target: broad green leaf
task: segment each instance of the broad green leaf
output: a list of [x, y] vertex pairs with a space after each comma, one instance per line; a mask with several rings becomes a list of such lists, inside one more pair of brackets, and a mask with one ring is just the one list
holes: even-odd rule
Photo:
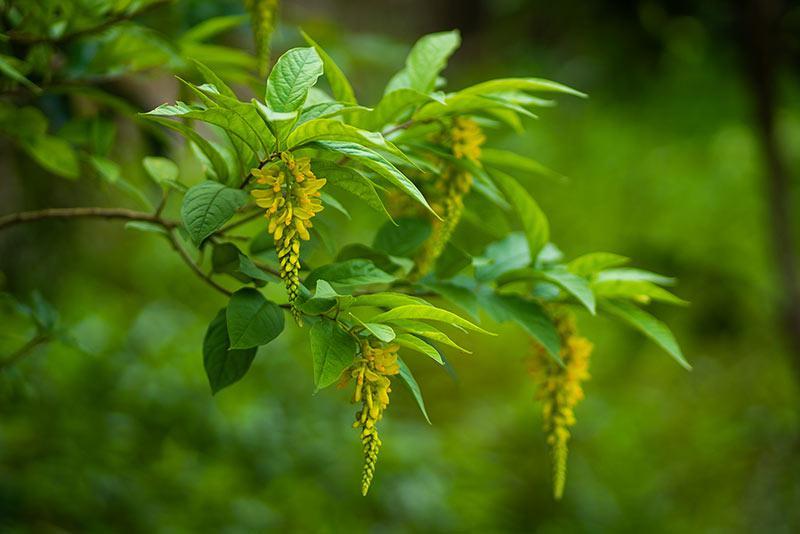
[[554, 267], [540, 271], [544, 278], [556, 284], [572, 295], [589, 310], [593, 316], [596, 312], [596, 304], [593, 289], [585, 278], [576, 275], [568, 270], [564, 267]]
[[240, 350], [235, 349], [230, 350], [226, 319], [226, 311], [223, 307], [210, 323], [203, 342], [203, 356], [204, 366], [213, 394], [241, 379], [249, 369], [256, 354], [257, 348], [252, 348]]
[[484, 165], [520, 171], [535, 175], [539, 175], [563, 181], [565, 177], [535, 160], [520, 155], [514, 152], [492, 148], [482, 147], [481, 152], [480, 160]]
[[459, 32], [453, 29], [453, 31], [430, 34], [422, 37], [414, 45], [406, 60], [406, 65], [400, 76], [396, 76], [387, 88], [387, 93], [403, 87], [408, 87], [427, 94], [433, 90], [439, 73], [445, 68], [448, 59], [461, 43]]
[[244, 349], [267, 344], [278, 336], [284, 329], [284, 316], [282, 311], [275, 303], [268, 300], [257, 290], [252, 288], [244, 288], [235, 292], [231, 297], [226, 311], [227, 325], [231, 349]]
[[469, 321], [451, 312], [427, 305], [403, 305], [377, 315], [369, 319], [373, 322], [388, 322], [400, 319], [429, 320], [444, 322], [457, 327], [489, 335], [496, 335], [483, 329]]
[[570, 271], [579, 276], [589, 276], [598, 272], [612, 267], [616, 267], [628, 263], [629, 258], [617, 254], [602, 252], [596, 252], [583, 255], [569, 262], [566, 266]]
[[334, 321], [324, 319], [313, 325], [309, 331], [314, 372], [314, 380], [317, 391], [330, 385], [337, 381], [344, 370], [352, 364], [357, 353], [358, 347], [356, 340], [346, 332]]
[[353, 302], [353, 306], [388, 307], [390, 308], [405, 305], [415, 304], [430, 305], [426, 301], [420, 298], [401, 293], [391, 292], [380, 292], [356, 296]]
[[403, 347], [423, 354], [431, 358], [439, 364], [444, 365], [441, 354], [435, 348], [418, 337], [411, 334], [399, 334], [395, 337], [394, 342]]
[[323, 62], [319, 55], [313, 47], [306, 48], [294, 48], [289, 50], [278, 59], [268, 77], [265, 101], [271, 109], [278, 112], [291, 112], [300, 109], [305, 101], [309, 90], [323, 73]]
[[314, 48], [320, 57], [324, 67], [324, 72], [334, 96], [335, 100], [348, 104], [356, 104], [357, 102], [352, 87], [344, 74], [332, 58], [307, 34], [301, 30], [301, 34], [308, 44]]
[[196, 67], [207, 83], [212, 84], [215, 88], [218, 94], [221, 94], [231, 98], [236, 98], [235, 92], [214, 72], [205, 65], [199, 61], [194, 61]]
[[323, 141], [314, 144], [321, 148], [335, 152], [345, 156], [357, 163], [366, 167], [397, 187], [425, 207], [430, 213], [435, 214], [425, 198], [413, 182], [409, 179], [389, 161], [378, 153], [356, 143], [349, 143], [333, 141]]
[[411, 257], [430, 236], [432, 231], [431, 224], [428, 219], [406, 217], [395, 220], [395, 225], [388, 221], [378, 230], [373, 243], [374, 248], [395, 256]]
[[549, 239], [549, 224], [546, 217], [536, 202], [516, 180], [502, 172], [497, 171], [493, 176], [520, 218], [529, 247], [530, 257], [536, 258]]
[[179, 41], [204, 41], [213, 37], [223, 32], [230, 30], [243, 24], [247, 21], [248, 17], [245, 15], [228, 15], [214, 17], [207, 19], [192, 27], [180, 35]]
[[58, 137], [47, 135], [41, 135], [29, 140], [23, 141], [22, 145], [25, 151], [41, 166], [54, 174], [67, 178], [73, 179], [78, 178], [80, 170], [78, 157], [72, 146], [66, 141]]
[[328, 282], [335, 288], [346, 288], [372, 284], [388, 284], [395, 280], [395, 277], [377, 268], [371, 261], [362, 259], [353, 259], [345, 261], [324, 265], [312, 271], [305, 280], [305, 286], [311, 286], [318, 280], [324, 280]]
[[471, 352], [459, 346], [448, 336], [435, 327], [421, 321], [401, 319], [391, 321], [396, 331], [401, 330], [432, 341], [438, 342], [451, 347], [468, 354], [471, 354]]
[[426, 410], [420, 388], [408, 367], [402, 359], [403, 358], [398, 358], [397, 362], [399, 366], [400, 370], [399, 374], [405, 384], [411, 392], [427, 422], [432, 424]]
[[617, 281], [645, 281], [654, 283], [660, 285], [665, 285], [669, 286], [675, 284], [676, 280], [675, 278], [665, 276], [645, 270], [632, 268], [620, 268], [604, 270], [598, 273], [596, 279], [597, 282], [602, 282], [614, 280]]
[[676, 305], [685, 306], [690, 303], [678, 297], [665, 289], [646, 280], [606, 280], [604, 281], [597, 281], [592, 284], [592, 288], [597, 295], [608, 298], [618, 297], [623, 298], [629, 298], [646, 304], [653, 300], [659, 301]]
[[347, 310], [354, 302], [355, 298], [349, 295], [341, 295], [333, 289], [327, 281], [323, 280], [317, 280], [316, 283], [315, 293], [300, 305], [300, 309], [305, 313], [312, 315], [317, 315], [325, 313], [331, 310], [338, 305], [338, 310]]
[[545, 311], [537, 302], [526, 299], [518, 295], [504, 294], [497, 294], [491, 291], [486, 291], [479, 294], [483, 307], [492, 318], [498, 322], [513, 321], [521, 326], [543, 346], [551, 357], [562, 366], [563, 364], [560, 355], [560, 340], [559, 335], [552, 321]]
[[452, 242], [448, 242], [436, 262], [435, 269], [436, 277], [442, 280], [451, 278], [457, 274], [462, 270], [472, 264], [473, 258], [459, 247], [455, 246]]
[[365, 202], [369, 207], [391, 219], [391, 217], [385, 207], [373, 183], [356, 169], [352, 167], [343, 166], [327, 160], [314, 160], [312, 163], [312, 169], [317, 176], [326, 179], [328, 184], [342, 189], [356, 196]]
[[199, 244], [206, 238], [220, 228], [225, 222], [231, 218], [240, 207], [244, 205], [247, 200], [247, 194], [240, 190], [229, 188], [217, 182], [205, 181], [191, 188], [184, 197], [181, 209], [181, 214], [184, 225], [195, 243]]
[[257, 285], [264, 285], [260, 282], [276, 281], [276, 278], [260, 269], [245, 255], [234, 245], [230, 243], [223, 243], [214, 246], [212, 254], [212, 268], [215, 273], [223, 273], [228, 274], [245, 283], [255, 281]]
[[608, 300], [604, 299], [600, 301], [601, 309], [619, 318], [641, 332], [652, 340], [669, 354], [682, 366], [691, 371], [691, 365], [686, 361], [674, 336], [670, 330], [665, 324], [632, 303], [622, 300]]
[[356, 110], [345, 114], [347, 121], [355, 126], [369, 130], [378, 131], [402, 116], [403, 112], [414, 106], [430, 101], [432, 97], [414, 89], [402, 88], [384, 95], [378, 105], [373, 109]]
[[233, 113], [237, 114], [248, 127], [252, 130], [259, 142], [260, 147], [263, 147], [263, 151], [257, 151], [257, 154], [266, 154], [270, 152], [274, 149], [275, 139], [259, 111], [258, 106], [253, 101], [249, 102], [244, 102], [240, 101], [235, 97], [209, 90], [207, 87], [201, 87], [202, 92], [218, 106]]
[[391, 274], [396, 274], [399, 269], [405, 276], [414, 266], [413, 260], [406, 258], [391, 256], [384, 252], [376, 250], [363, 244], [350, 244], [343, 247], [336, 256], [336, 261], [340, 262], [353, 259], [365, 259], [371, 261], [380, 269]]

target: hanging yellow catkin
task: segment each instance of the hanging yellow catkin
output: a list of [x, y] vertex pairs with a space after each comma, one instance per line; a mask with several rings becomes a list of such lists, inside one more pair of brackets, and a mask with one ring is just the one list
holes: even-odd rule
[[353, 427], [360, 429], [364, 462], [362, 478], [362, 495], [366, 496], [374, 476], [377, 458], [381, 443], [376, 425], [389, 403], [389, 394], [391, 390], [391, 383], [389, 377], [399, 373], [399, 366], [397, 362], [399, 345], [392, 345], [372, 347], [369, 342], [364, 342], [360, 359], [344, 373], [340, 387], [344, 387], [351, 379], [355, 379], [355, 388], [353, 398], [353, 403], [361, 403], [361, 408], [356, 414]]
[[270, 45], [271, 37], [276, 27], [279, 4], [279, 0], [245, 0], [244, 4], [250, 16], [259, 74], [262, 78], [266, 76], [269, 71], [270, 61]]
[[302, 315], [294, 305], [299, 294], [300, 252], [300, 241], [311, 239], [308, 230], [312, 225], [311, 219], [324, 208], [320, 197], [320, 190], [325, 184], [327, 180], [317, 178], [310, 169], [310, 158], [295, 159], [291, 153], [284, 151], [281, 155], [281, 162], [271, 166], [250, 171], [256, 180], [252, 194], [258, 206], [266, 209], [265, 217], [268, 221], [268, 231], [273, 236], [280, 268], [280, 275], [286, 287], [293, 316], [298, 323], [302, 325]]
[[570, 427], [575, 424], [574, 407], [585, 397], [581, 383], [589, 379], [589, 360], [593, 347], [589, 341], [577, 334], [574, 317], [570, 313], [563, 312], [555, 317], [556, 326], [561, 340], [561, 349], [560, 353], [564, 366], [557, 365], [540, 344], [535, 344], [531, 364], [531, 372], [537, 382], [538, 388], [536, 397], [542, 404], [543, 426], [553, 463], [553, 488], [554, 496], [557, 500], [562, 497], [565, 485]]
[[[411, 275], [411, 279], [419, 279], [431, 270], [460, 221], [463, 210], [463, 198], [470, 191], [473, 178], [471, 174], [451, 164], [445, 164], [441, 174], [436, 178], [434, 186], [435, 192], [432, 207], [441, 216], [441, 220], [433, 219], [431, 236], [426, 240], [417, 256], [415, 269]], [[458, 117], [454, 119], [447, 137], [453, 155], [459, 159], [467, 158], [478, 164], [482, 145], [486, 139], [478, 124], [472, 119]]]

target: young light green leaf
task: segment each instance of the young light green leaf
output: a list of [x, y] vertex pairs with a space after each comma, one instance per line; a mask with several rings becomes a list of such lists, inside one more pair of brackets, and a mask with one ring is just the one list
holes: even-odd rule
[[606, 280], [602, 281], [596, 281], [592, 284], [592, 288], [598, 296], [610, 298], [616, 297], [629, 298], [646, 304], [653, 300], [659, 301], [675, 305], [684, 306], [688, 305], [688, 302], [680, 298], [663, 288], [647, 280]]
[[223, 183], [228, 180], [229, 173], [227, 164], [217, 148], [211, 143], [194, 130], [183, 123], [160, 116], [167, 106], [161, 106], [158, 108], [148, 113], [141, 115], [146, 118], [178, 132], [195, 144], [210, 162], [213, 172], [218, 180]]
[[484, 165], [520, 171], [531, 174], [543, 176], [561, 181], [567, 180], [564, 176], [554, 171], [535, 160], [518, 154], [516, 152], [492, 148], [482, 147], [480, 160]]
[[420, 298], [401, 293], [389, 292], [374, 293], [356, 296], [353, 302], [353, 306], [388, 307], [394, 307], [415, 304], [430, 305], [426, 301]]
[[356, 340], [347, 333], [343, 331], [335, 321], [324, 319], [313, 325], [310, 330], [310, 338], [314, 372], [314, 379], [317, 391], [330, 385], [337, 381], [344, 370], [352, 364], [357, 353], [358, 347]]
[[430, 320], [443, 322], [468, 330], [490, 335], [496, 335], [451, 312], [427, 305], [403, 305], [377, 315], [369, 319], [373, 322], [388, 322], [400, 319]]
[[516, 180], [502, 172], [496, 171], [494, 177], [519, 216], [529, 247], [530, 257], [536, 258], [549, 239], [549, 224], [546, 217], [536, 202], [525, 189]]
[[487, 281], [496, 279], [507, 272], [526, 267], [531, 263], [531, 256], [526, 236], [521, 232], [513, 232], [502, 239], [488, 245], [484, 253], [485, 264], [477, 265], [475, 271], [475, 277], [480, 281]]
[[226, 319], [226, 309], [222, 308], [210, 323], [205, 335], [203, 343], [203, 356], [204, 366], [213, 394], [241, 379], [249, 369], [256, 354], [257, 348], [238, 350], [230, 350]]
[[338, 305], [338, 310], [346, 310], [353, 304], [355, 297], [348, 295], [342, 295], [335, 291], [331, 285], [325, 280], [317, 280], [316, 283], [315, 293], [300, 305], [300, 309], [305, 313], [313, 315], [318, 315], [329, 311]]
[[395, 329], [413, 334], [419, 337], [431, 340], [449, 346], [467, 354], [471, 354], [471, 352], [459, 346], [448, 336], [435, 327], [421, 321], [405, 319], [399, 319], [391, 321]]
[[353, 90], [345, 75], [332, 58], [307, 34], [301, 30], [301, 34], [308, 44], [314, 48], [320, 57], [324, 67], [324, 72], [333, 93], [334, 98], [340, 102], [348, 104], [357, 104]]
[[399, 374], [403, 381], [410, 391], [415, 399], [423, 415], [428, 423], [432, 424], [426, 410], [420, 388], [409, 368], [401, 358], [398, 358], [397, 362], [399, 366], [400, 370]]
[[294, 48], [289, 50], [278, 59], [268, 78], [265, 99], [271, 109], [278, 112], [291, 112], [300, 109], [305, 101], [309, 90], [323, 73], [323, 62], [319, 55], [313, 47], [306, 48]]
[[206, 238], [221, 227], [247, 200], [246, 193], [240, 190], [229, 188], [217, 182], [205, 181], [191, 188], [184, 197], [181, 210], [182, 219], [186, 228], [195, 244], [199, 244]]
[[677, 282], [675, 278], [665, 276], [645, 270], [632, 268], [621, 268], [617, 269], [610, 269], [601, 271], [597, 274], [596, 281], [601, 282], [614, 280], [619, 281], [645, 281], [668, 286], [673, 285]]
[[548, 80], [537, 78], [506, 78], [491, 80], [477, 84], [462, 90], [457, 93], [459, 95], [483, 95], [499, 93], [510, 91], [552, 92], [569, 94], [585, 98], [586, 94], [559, 83]]
[[171, 184], [177, 182], [179, 175], [179, 168], [172, 160], [162, 157], [146, 157], [141, 161], [149, 177], [160, 186], [165, 187], [171, 187]]
[[356, 110], [345, 114], [348, 121], [355, 126], [373, 131], [380, 130], [400, 117], [403, 112], [412, 107], [431, 100], [432, 97], [414, 89], [406, 88], [400, 88], [384, 95], [378, 105], [373, 109]]
[[411, 334], [403, 333], [405, 334], [398, 334], [393, 341], [402, 347], [424, 354], [440, 364], [445, 365], [441, 355], [438, 350], [418, 337]]
[[589, 276], [606, 269], [619, 266], [628, 263], [629, 258], [617, 254], [602, 252], [596, 252], [583, 255], [573, 260], [566, 265], [570, 271], [579, 276]]
[[687, 370], [691, 370], [691, 365], [686, 361], [678, 344], [673, 334], [665, 324], [632, 303], [622, 300], [612, 300], [602, 299], [599, 307], [604, 311], [619, 318], [641, 332], [652, 340], [669, 354], [682, 366]]
[[350, 316], [354, 319], [376, 338], [381, 341], [388, 343], [394, 340], [396, 336], [394, 331], [390, 326], [377, 323], [363, 321], [351, 313]]
[[393, 79], [387, 88], [387, 94], [393, 90], [408, 87], [427, 94], [433, 90], [439, 73], [445, 68], [448, 59], [461, 43], [460, 36], [457, 30], [445, 32], [435, 33], [424, 36], [416, 42], [406, 60], [406, 65], [401, 74]]
[[383, 150], [407, 161], [406, 155], [392, 143], [388, 141], [378, 132], [372, 132], [354, 127], [337, 120], [320, 118], [303, 123], [290, 133], [286, 141], [287, 148], [297, 148], [318, 141], [328, 141], [349, 142], [375, 149]]
[[593, 316], [596, 312], [596, 304], [593, 289], [585, 278], [576, 275], [565, 268], [557, 266], [539, 271], [544, 278], [556, 284], [572, 295], [582, 304], [587, 308]]

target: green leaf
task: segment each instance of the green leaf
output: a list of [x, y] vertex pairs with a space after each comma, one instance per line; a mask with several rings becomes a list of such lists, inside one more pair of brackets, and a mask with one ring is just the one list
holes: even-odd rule
[[226, 16], [219, 16], [210, 18], [192, 27], [179, 36], [179, 41], [204, 41], [213, 37], [218, 34], [232, 29], [241, 25], [247, 21], [248, 17], [245, 15], [230, 15]]
[[401, 293], [389, 292], [380, 292], [355, 296], [353, 306], [387, 307], [390, 308], [405, 305], [415, 304], [430, 305], [426, 301], [420, 298]]
[[435, 348], [418, 337], [411, 334], [399, 334], [395, 337], [394, 342], [403, 347], [423, 354], [431, 358], [439, 364], [444, 365], [441, 355]]
[[596, 279], [597, 282], [613, 281], [645, 281], [657, 284], [670, 286], [675, 284], [676, 279], [671, 277], [667, 277], [659, 274], [644, 270], [632, 268], [620, 268], [618, 269], [612, 269], [604, 270], [598, 273]]
[[312, 163], [312, 169], [317, 176], [324, 178], [328, 181], [328, 184], [342, 189], [356, 196], [365, 202], [369, 207], [391, 219], [390, 215], [386, 209], [373, 183], [366, 177], [357, 170], [351, 167], [341, 166], [333, 162], [325, 160], [314, 160]]
[[462, 90], [457, 93], [459, 95], [483, 95], [499, 93], [510, 91], [552, 92], [569, 94], [586, 98], [586, 94], [561, 84], [548, 80], [537, 78], [506, 78], [491, 80], [477, 84]]
[[449, 302], [459, 307], [468, 313], [472, 317], [477, 319], [479, 315], [479, 308], [478, 299], [474, 287], [467, 287], [458, 284], [453, 281], [427, 281], [422, 284], [441, 296]]
[[394, 144], [388, 141], [379, 133], [360, 129], [333, 119], [320, 118], [303, 123], [290, 133], [285, 142], [288, 149], [297, 148], [313, 142], [320, 141], [348, 142], [367, 147], [388, 152], [402, 159], [407, 159], [404, 153], [397, 148]]
[[358, 347], [356, 340], [340, 328], [336, 322], [329, 320], [322, 320], [312, 326], [310, 330], [310, 338], [314, 372], [314, 379], [317, 391], [330, 385], [337, 381], [344, 370], [352, 364], [357, 353]]
[[436, 262], [435, 269], [436, 277], [443, 280], [453, 277], [462, 270], [472, 264], [473, 259], [470, 255], [451, 243], [452, 242], [448, 242]]
[[265, 99], [271, 109], [278, 112], [292, 112], [301, 108], [306, 99], [309, 89], [315, 85], [317, 80], [323, 73], [323, 62], [319, 55], [314, 48], [294, 48], [289, 50], [278, 59], [268, 78]]
[[234, 245], [230, 243], [214, 244], [212, 255], [212, 268], [214, 273], [223, 273], [228, 274], [243, 282], [249, 282], [253, 281], [257, 282], [266, 282], [275, 281], [275, 278], [260, 269], [245, 255]]
[[146, 157], [141, 161], [149, 177], [160, 186], [165, 187], [173, 187], [177, 182], [179, 175], [179, 168], [172, 160], [162, 157]]
[[573, 260], [566, 265], [570, 271], [579, 276], [589, 276], [605, 269], [626, 264], [629, 260], [629, 258], [616, 254], [603, 252], [596, 252], [583, 255]]
[[396, 224], [386, 223], [378, 230], [373, 243], [374, 248], [395, 256], [411, 257], [431, 235], [432, 228], [429, 219], [406, 217], [396, 220]]
[[432, 424], [426, 410], [420, 388], [408, 367], [402, 359], [398, 358], [397, 362], [399, 366], [400, 370], [399, 374], [405, 384], [411, 392], [427, 422]]
[[691, 365], [686, 361], [678, 344], [673, 334], [665, 324], [646, 312], [629, 302], [621, 300], [608, 300], [604, 299], [600, 301], [601, 310], [619, 318], [641, 332], [652, 340], [669, 354], [682, 366], [691, 371]]
[[490, 335], [496, 335], [483, 329], [469, 321], [451, 312], [427, 305], [403, 305], [377, 315], [369, 319], [373, 322], [387, 322], [404, 319], [430, 320], [443, 322], [468, 330]]
[[387, 343], [393, 341], [396, 335], [393, 329], [389, 326], [371, 322], [364, 322], [356, 316], [351, 313], [349, 314], [354, 320], [360, 324], [377, 339]]
[[546, 217], [535, 201], [517, 181], [504, 173], [497, 171], [494, 175], [495, 179], [516, 211], [522, 223], [524, 232], [529, 245], [530, 257], [536, 258], [549, 239], [549, 224]]
[[487, 246], [483, 256], [488, 262], [475, 268], [475, 276], [477, 280], [484, 281], [494, 280], [507, 272], [527, 266], [532, 262], [528, 243], [524, 234], [520, 232], [513, 232], [501, 240], [492, 243]]
[[212, 170], [217, 179], [222, 182], [227, 182], [229, 174], [228, 168], [222, 155], [216, 146], [215, 146], [190, 127], [180, 122], [159, 116], [167, 106], [160, 106], [159, 108], [141, 116], [178, 132], [195, 144], [211, 164]]
[[488, 166], [504, 168], [547, 177], [562, 181], [566, 179], [564, 176], [554, 171], [535, 160], [520, 155], [511, 151], [482, 147], [480, 159], [481, 163]]
[[676, 305], [685, 306], [690, 303], [680, 298], [663, 288], [658, 286], [651, 282], [646, 280], [606, 280], [604, 281], [597, 281], [592, 284], [592, 288], [598, 296], [610, 298], [614, 297], [629, 298], [646, 304], [654, 300]]
[[72, 146], [66, 141], [58, 137], [47, 135], [41, 135], [29, 140], [25, 140], [22, 145], [25, 151], [41, 166], [51, 172], [59, 176], [72, 179], [78, 178], [80, 170], [79, 161], [76, 153]]
[[307, 34], [301, 30], [301, 34], [307, 43], [315, 49], [322, 61], [324, 68], [324, 72], [332, 91], [334, 97], [337, 101], [349, 104], [356, 104], [357, 102], [352, 87], [344, 74], [331, 57]]
[[378, 131], [397, 119], [405, 111], [411, 107], [430, 101], [432, 97], [414, 89], [402, 88], [384, 95], [378, 105], [373, 109], [356, 110], [345, 114], [348, 122], [358, 127], [373, 131]]
[[512, 321], [516, 322], [521, 326], [542, 345], [554, 360], [563, 366], [560, 356], [560, 337], [552, 321], [545, 311], [537, 302], [526, 299], [518, 295], [502, 294], [497, 294], [491, 291], [486, 291], [479, 294], [483, 307], [492, 318], [499, 322]]
[[203, 346], [203, 357], [205, 369], [213, 394], [230, 385], [240, 380], [248, 371], [256, 354], [257, 349], [253, 348], [241, 350], [229, 350], [229, 339], [226, 320], [226, 311], [223, 307], [210, 323], [205, 335]]
[[382, 251], [378, 251], [372, 248], [362, 244], [350, 244], [343, 247], [336, 256], [336, 261], [344, 261], [354, 259], [365, 259], [371, 261], [380, 269], [391, 274], [397, 274], [400, 270], [403, 276], [412, 270], [414, 266], [413, 261], [407, 258], [392, 256]]
[[318, 280], [324, 280], [328, 282], [335, 288], [345, 288], [373, 284], [388, 284], [395, 280], [395, 277], [377, 268], [371, 261], [363, 259], [353, 259], [345, 261], [324, 265], [312, 271], [305, 280], [306, 287], [312, 285]]
[[399, 329], [405, 332], [449, 346], [465, 353], [471, 354], [471, 352], [459, 346], [448, 336], [435, 327], [421, 321], [401, 319], [391, 321], [396, 331]]
[[314, 144], [322, 148], [339, 153], [366, 167], [397, 187], [425, 207], [430, 213], [435, 214], [425, 198], [413, 182], [409, 179], [389, 161], [378, 153], [356, 143], [350, 143], [331, 141], [323, 141]]
[[220, 228], [225, 222], [231, 218], [240, 207], [244, 205], [247, 200], [247, 194], [241, 190], [229, 188], [217, 182], [205, 181], [191, 188], [186, 194], [183, 200], [181, 211], [182, 220], [192, 239], [198, 245], [206, 238]]
[[300, 309], [305, 313], [312, 315], [317, 315], [325, 313], [329, 311], [338, 305], [338, 310], [347, 310], [354, 302], [356, 298], [349, 295], [339, 295], [326, 280], [317, 280], [316, 283], [315, 293], [300, 305]]
[[7, 77], [24, 85], [36, 93], [39, 93], [41, 90], [38, 86], [29, 80], [13, 66], [9, 59], [13, 60], [17, 59], [8, 56], [0, 55], [0, 71], [7, 76]]
[[386, 92], [404, 87], [408, 87], [427, 94], [433, 90], [439, 73], [445, 68], [448, 59], [461, 43], [460, 36], [457, 30], [430, 34], [422, 37], [414, 45], [406, 60], [406, 65], [401, 74], [391, 81]]
[[284, 330], [284, 316], [282, 310], [274, 303], [266, 299], [258, 290], [251, 288], [244, 288], [237, 291], [231, 296], [227, 309], [227, 326], [231, 349], [244, 349], [267, 344], [274, 339]]
[[593, 316], [596, 312], [596, 305], [594, 292], [586, 279], [576, 275], [568, 270], [564, 267], [554, 267], [540, 271], [544, 278], [556, 284], [572, 295], [582, 304], [587, 308]]

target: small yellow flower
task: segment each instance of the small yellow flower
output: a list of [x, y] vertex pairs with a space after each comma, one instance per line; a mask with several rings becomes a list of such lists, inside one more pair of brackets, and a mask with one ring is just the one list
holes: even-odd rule
[[353, 378], [356, 384], [353, 399], [353, 403], [361, 402], [361, 408], [356, 414], [353, 427], [361, 429], [360, 433], [364, 458], [364, 464], [362, 478], [362, 495], [366, 495], [373, 480], [378, 453], [382, 443], [379, 437], [376, 425], [389, 403], [389, 394], [391, 390], [391, 383], [389, 376], [399, 374], [398, 354], [399, 346], [395, 344], [375, 347], [364, 341], [361, 348], [361, 356], [343, 375], [339, 387], [343, 387]]
[[554, 362], [541, 345], [534, 344], [534, 355], [531, 361], [531, 372], [538, 384], [537, 399], [542, 402], [543, 427], [546, 434], [546, 441], [550, 448], [553, 462], [554, 495], [557, 500], [562, 497], [565, 485], [568, 449], [567, 445], [570, 438], [569, 428], [575, 424], [574, 407], [585, 397], [581, 383], [589, 379], [589, 358], [593, 348], [592, 344], [586, 339], [577, 335], [574, 317], [567, 313], [562, 313], [555, 318], [557, 328], [561, 341], [561, 350], [560, 355], [564, 364], [564, 368]]
[[480, 127], [474, 120], [462, 117], [458, 117], [453, 120], [453, 125], [450, 131], [450, 136], [452, 144], [452, 150], [455, 157], [460, 159], [465, 157], [477, 162], [479, 160], [481, 152], [481, 145], [487, 140]]
[[266, 210], [265, 217], [268, 221], [268, 232], [273, 236], [280, 267], [280, 275], [286, 285], [289, 301], [292, 305], [292, 313], [298, 323], [302, 325], [302, 315], [293, 304], [299, 295], [300, 249], [300, 240], [310, 240], [309, 228], [313, 227], [311, 219], [323, 209], [320, 190], [325, 184], [327, 180], [317, 178], [311, 170], [309, 158], [295, 158], [290, 152], [282, 152], [281, 163], [265, 168], [254, 169], [250, 172], [256, 179], [256, 186], [251, 193], [257, 205]]

